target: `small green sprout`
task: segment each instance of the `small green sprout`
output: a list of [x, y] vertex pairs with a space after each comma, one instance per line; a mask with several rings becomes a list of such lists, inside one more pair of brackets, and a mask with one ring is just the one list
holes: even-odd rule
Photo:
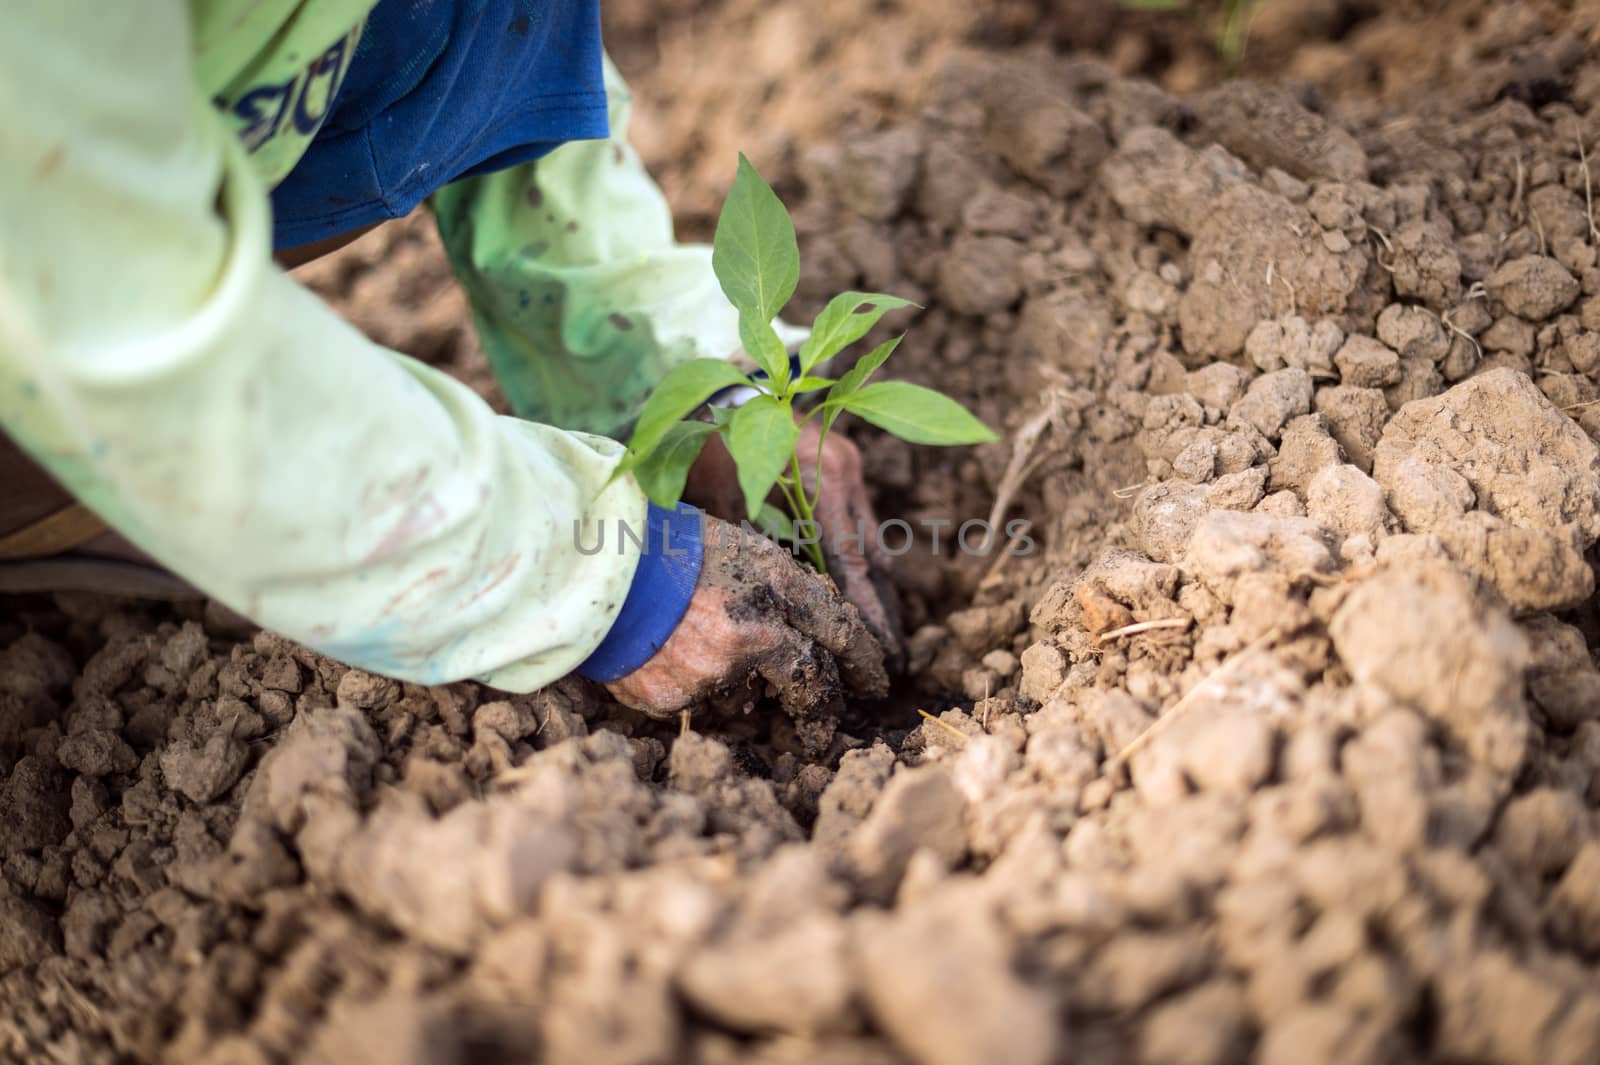
[[[713, 245], [713, 268], [724, 293], [737, 312], [739, 333], [745, 351], [766, 375], [765, 392], [732, 411], [713, 409], [711, 422], [690, 417], [715, 393], [750, 381], [732, 364], [714, 359], [693, 359], [674, 368], [655, 389], [641, 412], [619, 472], [631, 471], [649, 498], [661, 506], [675, 506], [684, 490], [688, 472], [709, 436], [720, 435], [732, 457], [750, 518], [764, 533], [803, 545], [811, 565], [826, 573], [815, 521], [820, 482], [809, 493], [803, 480], [799, 444], [802, 425], [820, 418], [819, 449], [840, 416], [848, 412], [913, 444], [958, 445], [993, 441], [997, 435], [959, 404], [937, 391], [902, 381], [869, 381], [897, 347], [904, 334], [875, 347], [838, 379], [815, 375], [817, 367], [860, 339], [888, 312], [916, 305], [904, 299], [877, 293], [847, 292], [833, 298], [815, 319], [809, 337], [798, 350], [798, 374], [791, 374], [790, 356], [772, 325], [796, 289], [800, 255], [788, 209], [742, 154], [737, 175], [720, 214]], [[821, 393], [820, 403], [803, 412], [795, 410], [798, 398]], [[775, 490], [785, 506], [768, 502]], [[808, 534], [797, 536], [797, 522]]]
[[[1221, 0], [1220, 9], [1215, 17], [1213, 33], [1214, 45], [1226, 71], [1231, 75], [1237, 73], [1242, 66], [1248, 42], [1253, 11], [1265, 0]], [[1194, 6], [1191, 0], [1121, 0], [1122, 6], [1131, 10], [1165, 12], [1189, 10]]]

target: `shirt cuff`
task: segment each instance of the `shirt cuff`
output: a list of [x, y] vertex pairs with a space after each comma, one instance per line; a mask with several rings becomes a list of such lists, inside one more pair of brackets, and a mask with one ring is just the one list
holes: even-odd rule
[[648, 504], [646, 542], [624, 603], [608, 634], [575, 672], [588, 680], [605, 683], [618, 680], [644, 665], [666, 642], [683, 617], [698, 582], [703, 560], [702, 516], [699, 510], [681, 502], [674, 511]]
[[[759, 395], [771, 392], [767, 385], [768, 376], [764, 370], [758, 368], [747, 374], [752, 384], [743, 386], [729, 386], [713, 394], [707, 401], [707, 406], [736, 409]], [[789, 370], [792, 380], [800, 375], [800, 360], [797, 352], [791, 354], [789, 360]]]

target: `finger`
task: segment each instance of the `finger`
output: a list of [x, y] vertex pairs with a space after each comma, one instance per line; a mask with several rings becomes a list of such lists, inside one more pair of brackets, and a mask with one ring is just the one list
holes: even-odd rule
[[866, 697], [881, 697], [888, 692], [888, 677], [884, 663], [885, 649], [872, 634], [858, 610], [819, 576], [804, 570], [791, 561], [780, 557], [784, 565], [774, 568], [774, 577], [786, 620], [793, 628], [818, 643], [838, 660], [839, 670], [850, 689]]
[[888, 677], [884, 665], [884, 649], [864, 623], [859, 612], [828, 581], [798, 564], [784, 551], [761, 536], [742, 536], [740, 529], [710, 520], [706, 525], [707, 572], [712, 583], [725, 586], [745, 618], [766, 615], [815, 640], [839, 659], [839, 669], [851, 689], [866, 697], [880, 697], [888, 692]]
[[826, 549], [842, 556], [852, 554], [865, 555], [875, 538], [870, 535], [876, 522], [866, 489], [859, 450], [847, 439], [837, 434], [829, 437], [816, 462], [815, 475], [807, 481], [820, 479], [821, 489], [818, 493], [817, 516]]
[[791, 629], [786, 629], [787, 636], [779, 647], [754, 661], [755, 672], [776, 690], [783, 708], [794, 720], [797, 733], [813, 754], [820, 754], [831, 739], [836, 721], [842, 709], [842, 688], [838, 667], [833, 656], [812, 640]]
[[863, 463], [859, 449], [845, 437], [836, 434], [828, 437], [822, 454], [821, 476], [826, 488], [819, 505], [824, 534], [824, 551], [830, 570], [845, 595], [855, 604], [874, 635], [880, 640], [891, 662], [899, 660], [903, 643], [898, 607], [898, 597], [889, 578], [890, 560], [878, 531], [877, 519], [864, 478]]
[[786, 629], [783, 641], [771, 651], [755, 658], [752, 664], [756, 672], [774, 688], [786, 712], [798, 717], [806, 716], [835, 704], [841, 696], [839, 671], [833, 657], [815, 642], [792, 629]]
[[844, 536], [828, 536], [823, 546], [829, 572], [844, 594], [859, 610], [866, 624], [892, 657], [896, 654], [900, 641], [898, 614], [892, 588], [885, 572], [874, 564], [866, 548], [877, 541], [869, 509], [865, 518], [850, 498], [826, 504], [820, 511], [819, 520], [826, 531], [843, 530]]

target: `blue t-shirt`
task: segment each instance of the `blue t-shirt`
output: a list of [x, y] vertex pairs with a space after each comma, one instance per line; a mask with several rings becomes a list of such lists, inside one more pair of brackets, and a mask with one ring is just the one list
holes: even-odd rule
[[608, 132], [598, 0], [380, 0], [373, 10], [325, 122], [300, 161], [272, 194], [275, 249], [330, 238], [372, 223], [406, 215], [434, 191], [459, 178], [496, 171], [538, 158], [566, 141], [605, 137]]

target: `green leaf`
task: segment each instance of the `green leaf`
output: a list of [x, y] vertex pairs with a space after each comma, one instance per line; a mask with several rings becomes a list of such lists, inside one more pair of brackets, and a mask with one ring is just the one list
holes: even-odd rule
[[682, 496], [689, 471], [700, 452], [707, 437], [717, 430], [712, 423], [689, 421], [672, 424], [658, 445], [634, 467], [633, 472], [637, 482], [648, 498], [662, 507], [674, 507]]
[[817, 376], [807, 375], [794, 382], [790, 390], [791, 394], [804, 394], [824, 390], [836, 384], [835, 379]]
[[799, 432], [789, 408], [770, 396], [761, 394], [738, 409], [733, 419], [726, 443], [737, 467], [739, 484], [744, 494], [748, 512], [752, 517], [757, 516], [778, 478], [791, 462]]
[[861, 359], [839, 379], [826, 398], [824, 416], [824, 435], [830, 430], [837, 418], [844, 410], [842, 403], [845, 398], [858, 391], [896, 349], [903, 338], [903, 334], [879, 345]]
[[1161, 12], [1167, 12], [1185, 9], [1189, 6], [1187, 0], [1121, 0], [1121, 6], [1131, 10]]
[[800, 366], [803, 374], [862, 337], [887, 313], [893, 310], [918, 305], [897, 297], [877, 293], [847, 292], [833, 298], [814, 321], [810, 337], [803, 343], [799, 351]]
[[712, 359], [696, 359], [681, 364], [668, 373], [652, 393], [643, 408], [628, 446], [631, 453], [618, 470], [624, 471], [635, 467], [655, 449], [671, 427], [721, 389], [732, 386], [748, 385], [748, 378], [730, 363]]
[[738, 325], [741, 342], [746, 352], [779, 388], [786, 386], [790, 375], [790, 362], [788, 352], [772, 326], [770, 317], [758, 318], [741, 310]]
[[781, 509], [766, 502], [756, 516], [756, 526], [770, 536], [786, 541], [792, 541], [797, 539], [791, 518]]
[[868, 385], [838, 401], [843, 408], [871, 423], [909, 442], [921, 444], [950, 445], [984, 443], [998, 439], [997, 435], [958, 403], [934, 390], [902, 381], [888, 381]]
[[835, 402], [859, 390], [876, 370], [882, 366], [893, 353], [904, 338], [903, 334], [882, 343], [857, 361], [855, 365], [840, 378], [828, 396], [828, 402]]
[[794, 291], [799, 275], [799, 257], [795, 231], [787, 210], [764, 179], [741, 152], [736, 178], [720, 213], [713, 244], [713, 268], [723, 290], [736, 309], [766, 323], [778, 315]]

